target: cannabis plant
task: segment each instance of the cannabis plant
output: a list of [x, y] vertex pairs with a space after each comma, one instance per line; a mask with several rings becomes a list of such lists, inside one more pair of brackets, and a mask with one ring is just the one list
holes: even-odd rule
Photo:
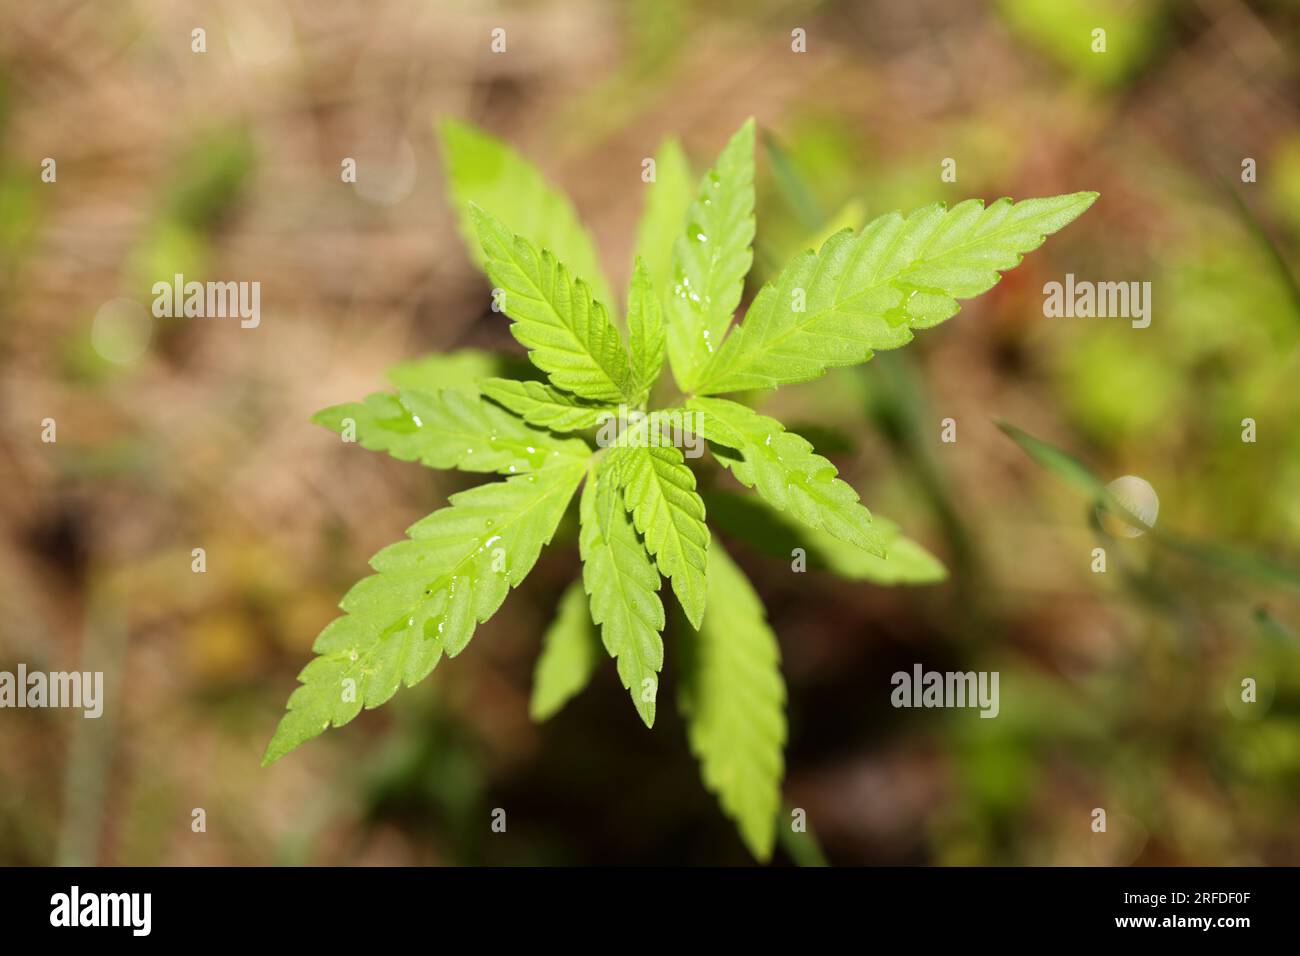
[[[890, 523], [873, 517], [830, 462], [783, 424], [723, 395], [760, 392], [817, 378], [831, 368], [856, 365], [955, 315], [959, 301], [986, 292], [1027, 253], [1090, 207], [1096, 193], [927, 206], [906, 217], [890, 212], [857, 231], [846, 229], [798, 256], [755, 295], [741, 323], [732, 325], [751, 263], [754, 233], [754, 123], [738, 131], [694, 189], [682, 148], [670, 140], [645, 167], [648, 187], [622, 323], [610, 314], [615, 302], [590, 238], [567, 200], [510, 147], [469, 126], [447, 122], [440, 130], [452, 196], [471, 252], [494, 286], [492, 302], [543, 377], [505, 378], [481, 352], [436, 356], [399, 366], [391, 375], [397, 390], [318, 412], [314, 420], [367, 448], [428, 466], [506, 476], [459, 493], [370, 560], [373, 570], [340, 601], [343, 614], [323, 629], [265, 756], [266, 763], [425, 678], [444, 655], [455, 658], [531, 569], [577, 495], [582, 578], [562, 595], [536, 669], [532, 711], [545, 719], [583, 688], [606, 650], [645, 725], [655, 723], [666, 614], [660, 591], [665, 576], [689, 626], [678, 642], [679, 703], [704, 780], [757, 859], [771, 857], [779, 810], [786, 722], [778, 645], [755, 590], [706, 525], [706, 508], [685, 453], [708, 445], [715, 459], [758, 498], [749, 504], [721, 499], [724, 514], [756, 504], [807, 536], [828, 567], [856, 579], [890, 583], [938, 580], [943, 567]], [[660, 380], [666, 363], [676, 387]]]

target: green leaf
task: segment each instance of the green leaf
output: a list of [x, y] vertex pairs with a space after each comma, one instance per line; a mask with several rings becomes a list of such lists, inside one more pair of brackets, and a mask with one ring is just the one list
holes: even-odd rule
[[845, 544], [836, 539], [817, 533], [814, 542], [828, 568], [840, 576], [852, 580], [863, 580], [886, 586], [932, 584], [947, 579], [947, 571], [943, 564], [923, 546], [903, 534], [898, 524], [876, 513], [873, 520], [883, 537], [886, 556], [880, 557]]
[[643, 261], [638, 259], [635, 264], [629, 292], [627, 321], [635, 381], [638, 398], [644, 397], [657, 380], [661, 372], [665, 355], [666, 332], [663, 322], [661, 304], [650, 276]]
[[808, 251], [795, 258], [774, 283], [766, 285], [754, 299], [743, 322], [717, 350], [697, 387], [701, 395], [765, 388], [815, 379], [829, 368], [863, 363], [878, 349], [896, 348], [912, 340], [914, 330], [932, 327], [959, 311], [958, 301], [984, 293], [1000, 279], [1000, 272], [1016, 267], [1024, 255], [1085, 211], [1097, 197], [1097, 193], [1084, 192], [1018, 202], [1002, 198], [986, 208], [980, 200], [967, 200], [947, 210], [940, 204], [924, 207], [905, 219], [896, 212], [880, 217], [856, 234], [847, 230], [830, 237], [817, 253]]
[[459, 225], [472, 258], [482, 267], [486, 264], [469, 210], [473, 203], [495, 216], [510, 222], [521, 234], [565, 263], [590, 284], [594, 297], [603, 302], [612, 302], [610, 286], [604, 275], [595, 246], [565, 195], [547, 182], [538, 170], [507, 144], [468, 123], [449, 119], [438, 125], [450, 191], [457, 210]]
[[476, 206], [470, 209], [486, 254], [488, 276], [503, 293], [502, 309], [514, 320], [510, 331], [530, 352], [530, 357], [558, 388], [596, 402], [630, 401], [634, 393], [634, 380], [624, 345], [603, 304], [593, 298], [589, 286], [546, 250], [539, 250], [532, 242], [512, 232], [492, 216]]
[[584, 488], [580, 506], [580, 551], [583, 562], [584, 586], [590, 600], [591, 618], [600, 626], [603, 643], [610, 656], [616, 658], [619, 675], [646, 727], [654, 726], [659, 677], [664, 655], [661, 634], [666, 620], [658, 593], [661, 579], [626, 510], [608, 469], [601, 468]]
[[346, 436], [350, 434], [365, 449], [386, 452], [402, 461], [418, 461], [432, 468], [510, 474], [534, 471], [562, 460], [579, 461], [590, 457], [591, 448], [579, 438], [564, 438], [529, 425], [504, 410], [468, 392], [449, 389], [438, 391], [406, 391], [396, 395], [375, 392], [360, 403], [348, 403], [323, 409], [313, 417], [313, 421]]
[[483, 379], [479, 384], [484, 395], [525, 419], [528, 423], [559, 432], [575, 431], [595, 427], [607, 416], [618, 414], [618, 407], [592, 403], [540, 382], [493, 378]]
[[942, 563], [922, 546], [904, 535], [895, 523], [877, 514], [873, 515], [873, 525], [881, 535], [888, 556], [882, 558], [801, 523], [776, 509], [760, 498], [731, 492], [715, 491], [704, 495], [710, 518], [715, 526], [753, 545], [763, 552], [781, 560], [792, 561], [796, 549], [802, 549], [809, 568], [824, 569], [848, 580], [867, 581], [883, 586], [932, 584], [946, 579], [947, 573]]
[[723, 445], [713, 445], [715, 455], [745, 487], [753, 488], [774, 507], [813, 528], [881, 557], [885, 554], [884, 539], [852, 487], [837, 478], [836, 466], [813, 451], [812, 445], [800, 436], [786, 430], [780, 422], [726, 399], [698, 398], [689, 400], [688, 406], [705, 414], [705, 433], [711, 442], [722, 441]]
[[531, 719], [539, 722], [550, 718], [587, 685], [600, 659], [600, 647], [588, 608], [588, 601], [581, 584], [575, 581], [562, 595], [555, 618], [543, 637], [543, 649], [535, 667], [530, 708]]
[[503, 355], [476, 349], [464, 349], [449, 353], [432, 353], [396, 365], [389, 369], [387, 377], [396, 388], [403, 391], [436, 391], [444, 389], [453, 389], [475, 395], [479, 392], [477, 382], [487, 377], [506, 374], [509, 363]]
[[634, 260], [643, 260], [654, 288], [662, 292], [668, 288], [672, 279], [672, 259], [675, 240], [682, 235], [692, 198], [691, 173], [688, 160], [679, 142], [670, 138], [661, 145], [655, 156], [656, 179], [648, 185], [644, 212], [638, 224]]
[[706, 600], [705, 575], [709, 537], [703, 501], [695, 490], [695, 476], [685, 464], [681, 451], [674, 447], [620, 446], [609, 450], [606, 466], [623, 493], [625, 506], [632, 514], [635, 527], [644, 536], [645, 546], [655, 558], [660, 572], [671, 579], [674, 592], [692, 625], [698, 627], [703, 620]]
[[786, 691], [780, 668], [779, 644], [765, 619], [763, 606], [752, 586], [720, 545], [715, 542], [710, 556], [708, 582], [710, 613], [701, 630], [683, 643], [683, 685], [680, 700], [692, 751], [700, 761], [704, 785], [717, 796], [725, 814], [735, 822], [745, 843], [756, 858], [766, 862], [771, 856], [775, 838], [784, 767], [783, 750], [787, 732], [784, 707]]
[[679, 234], [674, 246], [672, 284], [665, 298], [668, 353], [674, 376], [683, 391], [692, 391], [701, 369], [721, 342], [741, 298], [745, 278], [751, 266], [754, 231], [754, 121], [748, 119], [723, 150], [714, 166], [703, 178], [687, 214], [684, 234]]
[[412, 686], [429, 674], [444, 652], [453, 658], [467, 646], [477, 624], [488, 619], [534, 565], [542, 547], [551, 539], [567, 505], [587, 469], [583, 463], [562, 465], [480, 486], [451, 496], [449, 504], [408, 528], [408, 539], [381, 550], [369, 562], [376, 573], [357, 582], [339, 604], [346, 614], [330, 623], [315, 640], [315, 657], [298, 676], [301, 684], [289, 698], [288, 709], [267, 749], [263, 763], [268, 764], [329, 727], [346, 725], [363, 707], [376, 708], [392, 697], [402, 683]]

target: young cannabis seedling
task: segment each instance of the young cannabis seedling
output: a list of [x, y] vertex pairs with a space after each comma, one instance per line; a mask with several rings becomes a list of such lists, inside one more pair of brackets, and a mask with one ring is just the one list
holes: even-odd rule
[[[374, 571], [343, 596], [341, 615], [322, 631], [263, 760], [267, 763], [426, 677], [443, 655], [454, 658], [529, 572], [578, 491], [582, 579], [563, 595], [537, 665], [532, 710], [539, 720], [552, 714], [587, 683], [605, 647], [646, 726], [654, 723], [665, 623], [660, 577], [666, 577], [691, 627], [680, 646], [680, 704], [704, 780], [757, 859], [771, 857], [779, 807], [786, 725], [778, 646], [753, 587], [709, 531], [705, 506], [680, 444], [707, 442], [718, 461], [758, 497], [748, 502], [719, 498], [724, 513], [759, 505], [782, 526], [799, 532], [832, 571], [883, 583], [934, 581], [945, 574], [934, 558], [865, 508], [831, 463], [781, 423], [721, 395], [810, 381], [831, 368], [859, 364], [956, 314], [959, 301], [985, 292], [1023, 256], [1090, 207], [1096, 193], [927, 206], [906, 217], [892, 212], [799, 255], [754, 297], [742, 323], [732, 326], [751, 261], [754, 232], [753, 121], [738, 131], [694, 190], [683, 150], [672, 140], [660, 148], [637, 240], [623, 335], [607, 308], [614, 302], [593, 245], [569, 202], [508, 146], [465, 124], [445, 123], [440, 130], [452, 192], [472, 254], [495, 285], [494, 300], [545, 380], [494, 378], [491, 358], [474, 352], [429, 357], [393, 370], [397, 391], [322, 410], [314, 419], [366, 447], [429, 466], [508, 476], [458, 494], [370, 560]], [[669, 407], [646, 411], [666, 360], [682, 397]], [[630, 423], [611, 435], [609, 421]]]

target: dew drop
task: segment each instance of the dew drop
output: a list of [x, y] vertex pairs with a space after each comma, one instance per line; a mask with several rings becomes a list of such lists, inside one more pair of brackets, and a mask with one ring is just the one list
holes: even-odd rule
[[1098, 516], [1103, 527], [1113, 536], [1128, 538], [1139, 537], [1156, 524], [1159, 508], [1158, 496], [1150, 483], [1138, 476], [1126, 475], [1110, 483], [1107, 489], [1119, 505], [1140, 523], [1135, 526], [1113, 512], [1109, 504], [1104, 503], [1098, 507]]

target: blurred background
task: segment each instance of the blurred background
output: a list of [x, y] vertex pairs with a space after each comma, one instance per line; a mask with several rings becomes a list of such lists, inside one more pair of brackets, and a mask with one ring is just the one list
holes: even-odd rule
[[[699, 172], [747, 115], [760, 122], [756, 266], [747, 294], [828, 229], [929, 202], [1100, 190], [1098, 204], [992, 290], [906, 349], [763, 398], [762, 408], [814, 439], [865, 499], [945, 560], [951, 577], [939, 586], [891, 588], [841, 580], [721, 535], [762, 593], [782, 645], [790, 714], [786, 803], [806, 810], [814, 837], [778, 848], [778, 864], [1300, 864], [1300, 355], [1300, 297], [1293, 277], [1300, 234], [1300, 5], [1282, 0], [909, 0], [905, 2], [317, 2], [4, 1], [0, 41], [0, 669], [104, 670], [109, 691], [103, 719], [53, 709], [0, 712], [0, 862], [11, 864], [749, 863], [748, 854], [700, 780], [673, 706], [647, 732], [606, 661], [589, 690], [541, 727], [528, 720], [530, 678], [542, 631], [579, 566], [570, 527], [465, 653], [389, 703], [263, 770], [257, 765], [315, 637], [370, 555], [476, 477], [431, 471], [364, 451], [307, 422], [314, 410], [383, 388], [386, 367], [432, 350], [477, 347], [519, 354], [454, 228], [432, 123], [441, 116], [465, 117], [510, 141], [572, 195], [616, 284], [624, 285], [642, 196], [641, 163], [667, 134], [681, 137]], [[1138, 474], [1160, 495], [1159, 527], [1179, 537], [1108, 538], [1084, 495], [997, 430], [998, 419], [1071, 451], [1104, 480]], [[122, 319], [122, 298], [149, 305], [152, 282], [175, 274], [262, 282], [260, 327], [225, 319]], [[913, 665], [1001, 672], [1001, 716], [890, 708], [890, 674]], [[1070, 273], [1096, 281], [1150, 281], [1153, 321], [1044, 318], [1042, 285]], [[508, 809], [508, 835], [490, 833], [492, 808]], [[1108, 834], [1090, 832], [1092, 808], [1108, 810]], [[340, 182], [342, 158], [357, 159], [358, 182]], [[1258, 681], [1257, 703], [1240, 702], [1242, 678]], [[490, 52], [494, 27], [507, 29], [507, 53]], [[729, 475], [706, 473], [705, 487], [734, 488]], [[940, 441], [942, 419], [956, 420], [957, 442]], [[206, 30], [206, 54], [190, 51], [194, 28]], [[793, 29], [806, 30], [807, 53], [791, 52]], [[57, 160], [57, 182], [42, 182], [44, 158]], [[40, 440], [45, 418], [57, 422], [57, 443]]]

